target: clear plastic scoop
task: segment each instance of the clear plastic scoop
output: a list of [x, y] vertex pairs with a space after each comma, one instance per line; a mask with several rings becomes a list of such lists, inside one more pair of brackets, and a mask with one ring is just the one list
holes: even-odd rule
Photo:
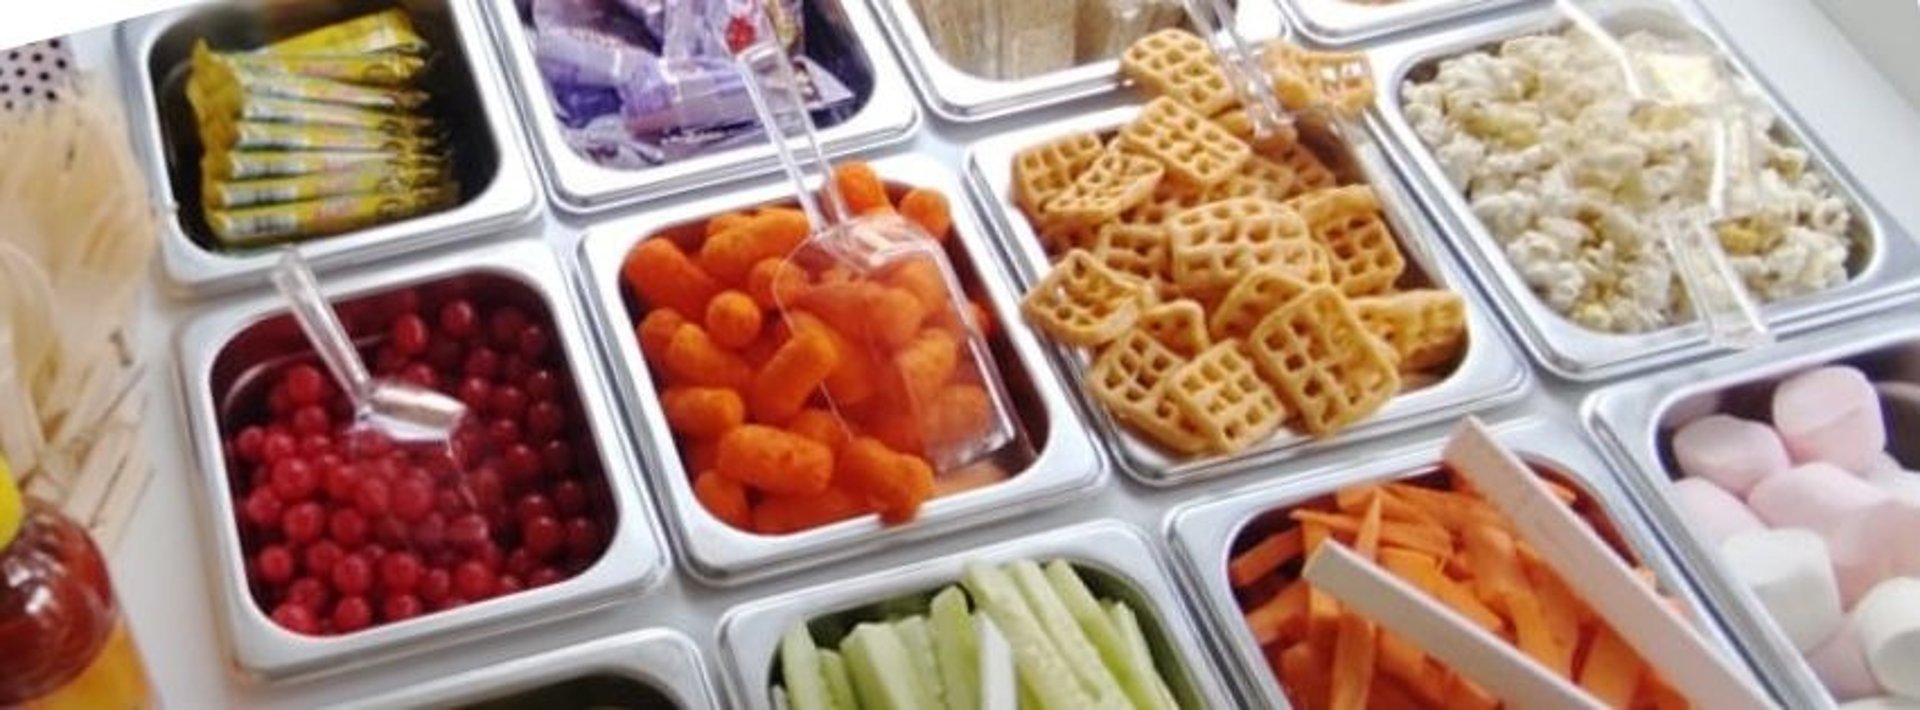
[[1275, 93], [1253, 45], [1240, 34], [1236, 28], [1234, 8], [1225, 0], [1183, 0], [1186, 12], [1197, 33], [1207, 41], [1220, 67], [1235, 91], [1250, 121], [1256, 138], [1262, 141], [1289, 134], [1292, 129], [1292, 120]]
[[468, 412], [464, 403], [441, 393], [400, 380], [372, 378], [329, 302], [322, 296], [311, 270], [295, 249], [286, 249], [272, 274], [272, 281], [289, 303], [292, 313], [325, 365], [353, 404], [354, 417], [349, 442], [362, 441], [361, 432], [382, 435], [397, 444], [422, 446], [441, 444], [451, 447], [454, 433]]
[[[926, 345], [941, 363], [952, 367], [940, 382], [928, 382], [904, 370], [901, 353], [919, 345], [863, 325], [893, 311], [881, 298], [864, 302], [855, 326], [835, 328], [877, 370], [899, 369], [897, 377], [908, 401], [900, 403], [907, 410], [883, 414], [916, 428], [928, 462], [940, 473], [955, 470], [998, 450], [1013, 438], [1011, 409], [989, 349], [941, 243], [912, 222], [890, 211], [854, 215], [833, 176], [793, 75], [793, 63], [769, 32], [735, 56], [749, 95], [793, 187], [796, 199], [814, 230], [786, 259], [809, 274], [836, 274], [835, 290], [862, 299], [860, 284], [872, 285], [865, 293], [879, 294], [883, 284], [897, 284], [904, 272], [918, 271], [919, 302], [898, 305], [925, 308], [913, 338], [953, 339]], [[807, 299], [833, 289], [815, 288], [795, 303], [780, 295], [776, 304], [791, 324], [796, 310], [824, 315], [825, 308]], [[959, 437], [951, 421], [957, 404], [965, 404], [981, 417]], [[828, 405], [842, 421], [851, 421], [850, 408], [855, 406], [829, 386], [825, 392]], [[967, 402], [945, 400], [958, 387]], [[953, 326], [934, 333], [936, 322]], [[928, 295], [937, 288], [945, 299]], [[951, 359], [940, 352], [951, 347]], [[942, 382], [960, 383], [942, 389]]]
[[1660, 238], [1673, 260], [1692, 304], [1707, 327], [1711, 342], [1732, 349], [1753, 349], [1775, 342], [1758, 305], [1728, 261], [1715, 229], [1718, 224], [1748, 216], [1758, 203], [1756, 171], [1746, 119], [1739, 111], [1737, 97], [1726, 96], [1726, 88], [1733, 85], [1731, 73], [1720, 58], [1704, 52], [1631, 51], [1575, 0], [1554, 0], [1558, 9], [1609, 53], [1619, 65], [1630, 97], [1639, 104], [1650, 102], [1701, 111], [1711, 119], [1714, 162], [1703, 205], [1657, 228]]

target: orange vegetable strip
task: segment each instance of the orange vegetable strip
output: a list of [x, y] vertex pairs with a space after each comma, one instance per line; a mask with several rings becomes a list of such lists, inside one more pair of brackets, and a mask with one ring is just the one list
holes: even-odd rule
[[705, 313], [707, 301], [721, 290], [713, 278], [698, 266], [672, 241], [660, 237], [643, 241], [631, 251], [622, 266], [623, 278], [647, 306], [671, 308], [683, 314], [700, 315]]
[[1377, 561], [1382, 533], [1382, 502], [1377, 490], [1356, 534], [1355, 552], [1367, 561]]
[[1296, 579], [1274, 596], [1245, 614], [1245, 619], [1256, 642], [1263, 646], [1285, 639], [1300, 639], [1306, 635], [1306, 620], [1310, 585], [1303, 580]]
[[1427, 706], [1401, 683], [1385, 675], [1375, 674], [1368, 697], [1371, 710], [1421, 710]]
[[1478, 625], [1492, 633], [1500, 634], [1505, 625], [1502, 618], [1482, 603], [1472, 590], [1444, 576], [1427, 564], [1417, 562], [1406, 557], [1394, 555], [1382, 555], [1381, 565], [1390, 572], [1432, 596]]
[[1641, 690], [1641, 680], [1646, 674], [1644, 666], [1626, 643], [1615, 633], [1603, 624], [1597, 624], [1594, 640], [1579, 670], [1578, 684], [1603, 703], [1612, 708], [1632, 707]]
[[[1336, 632], [1340, 609], [1337, 599], [1309, 585], [1308, 614], [1308, 637], [1310, 641], [1330, 648]], [[1333, 535], [1325, 525], [1312, 519], [1300, 521], [1303, 547], [1309, 556]]]
[[1404, 548], [1388, 546], [1382, 548], [1379, 553], [1379, 562], [1390, 570], [1397, 568], [1418, 568], [1428, 572], [1438, 573], [1440, 569], [1439, 560], [1430, 554]]
[[777, 495], [806, 495], [817, 494], [827, 489], [834, 474], [833, 453], [824, 445], [793, 433], [762, 425], [749, 424], [735, 428], [720, 439], [716, 468], [719, 473], [758, 490]]
[[[1453, 550], [1452, 537], [1445, 529], [1402, 523], [1382, 527], [1381, 539], [1389, 544], [1410, 548], [1438, 556], [1445, 556]], [[1311, 520], [1324, 526], [1333, 532], [1349, 537], [1356, 535], [1361, 530], [1361, 521], [1353, 517], [1339, 514], [1307, 509], [1296, 509], [1289, 514], [1293, 519], [1303, 523]]]
[[1555, 654], [1554, 663], [1548, 667], [1569, 669], [1566, 677], [1571, 679], [1574, 657], [1580, 645], [1582, 620], [1587, 614], [1583, 604], [1550, 569], [1540, 564], [1527, 564], [1522, 566], [1532, 586], [1532, 596], [1536, 598]]
[[1407, 639], [1383, 628], [1379, 633], [1378, 667], [1382, 676], [1393, 678], [1427, 704], [1437, 706], [1445, 703], [1445, 675], [1437, 666], [1429, 662], [1426, 653]]
[[684, 435], [699, 438], [716, 438], [745, 422], [745, 404], [734, 390], [723, 388], [677, 386], [668, 388], [660, 394], [666, 419], [672, 429]]
[[753, 524], [750, 506], [745, 488], [731, 479], [709, 470], [701, 473], [695, 477], [693, 484], [695, 496], [711, 514], [728, 524], [741, 529], [751, 529]]
[[723, 387], [738, 390], [745, 390], [753, 380], [754, 372], [742, 358], [716, 344], [699, 324], [686, 323], [674, 333], [662, 358], [663, 365], [673, 383], [711, 387]]
[[763, 325], [763, 313], [761, 307], [748, 295], [740, 291], [729, 290], [719, 294], [710, 300], [704, 316], [704, 324], [713, 340], [724, 347], [737, 350], [757, 339]]
[[840, 355], [832, 341], [825, 335], [815, 330], [804, 330], [797, 333], [776, 351], [754, 378], [750, 396], [750, 406], [756, 420], [765, 423], [784, 422], [798, 414], [808, 399], [838, 365]]
[[1234, 588], [1242, 588], [1250, 585], [1259, 579], [1275, 572], [1282, 566], [1298, 558], [1303, 551], [1300, 531], [1297, 527], [1269, 535], [1259, 543], [1236, 556], [1229, 562], [1229, 579]]
[[897, 207], [902, 216], [920, 226], [929, 236], [938, 241], [944, 242], [951, 232], [953, 224], [950, 208], [947, 198], [939, 191], [927, 188], [915, 188], [907, 193]]
[[1368, 707], [1368, 699], [1375, 671], [1377, 657], [1376, 628], [1375, 623], [1351, 611], [1342, 615], [1335, 647], [1329, 706], [1335, 710], [1363, 710]]
[[1330, 688], [1330, 657], [1312, 642], [1303, 641], [1288, 648], [1280, 654], [1279, 667], [1283, 689], [1294, 706], [1303, 710], [1317, 710], [1328, 707], [1328, 699]]
[[1463, 675], [1456, 672], [1450, 672], [1447, 688], [1448, 710], [1491, 710], [1500, 706], [1500, 700]]
[[1432, 515], [1443, 526], [1456, 532], [1480, 525], [1505, 526], [1504, 518], [1484, 501], [1469, 494], [1437, 490], [1412, 484], [1395, 482], [1386, 484], [1387, 491], [1397, 498], [1403, 499]]
[[1509, 597], [1524, 594], [1527, 587], [1523, 574], [1519, 568], [1512, 537], [1503, 529], [1483, 526], [1466, 530], [1464, 542], [1472, 561], [1475, 590], [1480, 599], [1494, 610], [1510, 614]]

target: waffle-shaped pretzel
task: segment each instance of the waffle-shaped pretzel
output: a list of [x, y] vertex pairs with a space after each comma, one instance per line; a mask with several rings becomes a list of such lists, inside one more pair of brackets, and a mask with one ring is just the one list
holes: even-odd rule
[[1212, 339], [1246, 338], [1266, 317], [1316, 285], [1285, 268], [1269, 267], [1252, 271], [1235, 285], [1212, 311], [1206, 327]]
[[1325, 52], [1305, 50], [1286, 42], [1270, 42], [1262, 56], [1262, 63], [1282, 104], [1291, 109], [1323, 108], [1349, 118], [1360, 116], [1374, 100], [1374, 87], [1371, 69], [1364, 54], [1352, 52]]
[[1243, 197], [1256, 197], [1279, 202], [1292, 197], [1297, 179], [1292, 169], [1255, 153], [1245, 164], [1239, 172], [1205, 191], [1206, 201], [1213, 201]]
[[1196, 356], [1211, 346], [1212, 340], [1208, 332], [1206, 311], [1202, 305], [1190, 299], [1178, 299], [1160, 303], [1146, 310], [1142, 315], [1137, 325], [1137, 329], [1145, 332], [1162, 344], [1175, 352], [1188, 357]]
[[1111, 270], [1086, 250], [1072, 250], [1053, 267], [1052, 271], [1029, 292], [1022, 303], [1022, 312], [1028, 321], [1057, 340], [1076, 346], [1095, 347], [1120, 336], [1133, 326], [1153, 297], [1145, 281]]
[[1351, 296], [1370, 295], [1388, 290], [1399, 278], [1405, 269], [1405, 260], [1395, 239], [1380, 212], [1380, 202], [1370, 186], [1356, 185], [1312, 192], [1293, 199], [1287, 203], [1305, 220], [1311, 233], [1327, 250], [1331, 257], [1335, 282], [1344, 294]]
[[1314, 287], [1265, 318], [1248, 339], [1248, 351], [1262, 377], [1271, 383], [1305, 430], [1315, 436], [1331, 435], [1380, 409], [1399, 391], [1400, 381], [1393, 358], [1384, 344], [1364, 329], [1346, 298], [1331, 287]]
[[[1262, 156], [1269, 158], [1271, 164], [1283, 170], [1288, 180], [1287, 199], [1315, 191], [1337, 187], [1340, 182], [1338, 176], [1304, 143], [1292, 143], [1281, 147], [1276, 151]], [[1276, 179], [1282, 173], [1275, 172]]]
[[1067, 188], [1045, 203], [1044, 212], [1049, 219], [1059, 219], [1084, 223], [1098, 223], [1114, 220], [1124, 211], [1149, 199], [1166, 171], [1161, 164], [1153, 159], [1109, 148], [1100, 154]]
[[1048, 217], [1043, 217], [1037, 220], [1031, 220], [1037, 238], [1048, 256], [1058, 257], [1076, 249], [1091, 249], [1095, 244], [1100, 225], [1086, 222]]
[[1170, 246], [1166, 229], [1161, 226], [1115, 222], [1101, 225], [1091, 250], [1102, 263], [1116, 270], [1151, 282], [1170, 280], [1169, 256]]
[[1118, 420], [1141, 432], [1160, 445], [1181, 453], [1196, 453], [1207, 448], [1208, 439], [1166, 396], [1166, 383], [1187, 361], [1142, 331], [1133, 329], [1101, 351], [1090, 369], [1086, 385], [1091, 394]]
[[1224, 454], [1238, 451], [1271, 435], [1286, 419], [1286, 411], [1272, 389], [1258, 376], [1253, 365], [1242, 352], [1239, 341], [1224, 341], [1214, 345], [1175, 372], [1166, 383], [1167, 395], [1206, 436], [1211, 449]]
[[1312, 242], [1303, 219], [1282, 204], [1256, 198], [1236, 198], [1203, 205], [1176, 215], [1167, 223], [1171, 241], [1171, 264], [1174, 283], [1185, 293], [1208, 298], [1229, 289], [1247, 273], [1263, 265], [1278, 263], [1299, 255], [1299, 248], [1286, 246], [1288, 242]]
[[1118, 141], [1124, 148], [1153, 158], [1161, 162], [1172, 177], [1194, 187], [1203, 188], [1216, 184], [1237, 172], [1251, 154], [1250, 147], [1204, 116], [1167, 96], [1149, 102], [1137, 118], [1121, 130]]
[[1172, 28], [1159, 31], [1136, 40], [1121, 56], [1121, 69], [1126, 76], [1145, 87], [1151, 95], [1169, 97], [1204, 115], [1211, 116], [1233, 105], [1237, 97], [1226, 75], [1221, 71], [1211, 50], [1203, 39], [1185, 30]]
[[1297, 141], [1298, 133], [1292, 121], [1284, 121], [1273, 134], [1263, 139], [1258, 137], [1253, 121], [1243, 107], [1237, 107], [1215, 116], [1214, 120], [1232, 135], [1258, 150], [1276, 148], [1282, 144]]
[[1439, 366], [1453, 360], [1465, 346], [1467, 333], [1465, 303], [1461, 295], [1449, 291], [1428, 289], [1354, 299], [1352, 303], [1357, 316], [1366, 328], [1385, 342], [1396, 354], [1401, 372], [1416, 372]]
[[1022, 150], [1016, 155], [1012, 169], [1013, 196], [1016, 204], [1030, 219], [1042, 216], [1042, 207], [1072, 184], [1076, 176], [1104, 152], [1104, 147], [1098, 135], [1083, 132], [1059, 138]]

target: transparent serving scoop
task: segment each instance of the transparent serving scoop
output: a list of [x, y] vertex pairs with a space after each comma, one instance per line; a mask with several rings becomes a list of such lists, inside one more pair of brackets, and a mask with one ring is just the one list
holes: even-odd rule
[[349, 443], [362, 442], [369, 434], [382, 436], [394, 443], [411, 446], [446, 446], [451, 451], [455, 432], [468, 412], [465, 405], [455, 398], [398, 379], [372, 378], [332, 307], [319, 290], [313, 274], [296, 249], [285, 249], [272, 275], [273, 283], [288, 301], [292, 313], [319, 356], [352, 403], [355, 419], [349, 431]]
[[1255, 138], [1261, 141], [1289, 135], [1293, 128], [1293, 120], [1273, 90], [1254, 44], [1240, 34], [1235, 24], [1235, 10], [1227, 0], [1184, 0], [1185, 11], [1196, 32], [1208, 42], [1218, 64], [1234, 89], [1253, 129]]
[[[977, 386], [986, 401], [982, 426], [968, 429], [970, 435], [956, 440], [940, 422], [953, 414], [951, 403], [925, 397], [927, 383], [904, 382], [907, 410], [888, 414], [917, 428], [927, 459], [938, 472], [954, 471], [997, 451], [1015, 437], [1007, 395], [989, 348], [942, 245], [917, 225], [890, 210], [854, 215], [834, 178], [798, 89], [791, 60], [770, 33], [761, 33], [765, 38], [735, 54], [750, 98], [794, 190], [795, 199], [813, 226], [813, 232], [786, 259], [811, 274], [834, 274], [845, 283], [886, 283], [909, 268], [930, 276], [944, 292], [944, 302], [931, 304], [920, 323], [950, 323], [955, 336], [953, 381]], [[901, 343], [888, 341], [870, 328], [845, 335], [850, 346], [878, 365], [890, 364]], [[777, 305], [792, 327], [794, 313], [813, 307], [802, 297], [797, 304], [777, 292]], [[840, 401], [830, 387], [825, 390], [826, 403], [843, 422], [852, 421], [850, 404]]]
[[1554, 0], [1558, 9], [1613, 57], [1618, 65], [1630, 96], [1637, 104], [1657, 104], [1702, 112], [1711, 122], [1713, 166], [1702, 205], [1656, 227], [1665, 248], [1670, 254], [1692, 305], [1706, 326], [1711, 343], [1733, 349], [1751, 349], [1772, 344], [1775, 339], [1759, 307], [1728, 260], [1717, 233], [1718, 225], [1751, 216], [1762, 200], [1749, 125], [1737, 96], [1727, 96], [1735, 78], [1724, 60], [1708, 51], [1662, 51], [1630, 49], [1581, 6], [1580, 0]]

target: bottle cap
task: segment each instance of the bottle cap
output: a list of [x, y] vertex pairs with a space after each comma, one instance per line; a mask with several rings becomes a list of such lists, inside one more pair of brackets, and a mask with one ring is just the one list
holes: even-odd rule
[[0, 549], [4, 549], [11, 543], [21, 527], [24, 515], [23, 500], [4, 457], [0, 457]]

